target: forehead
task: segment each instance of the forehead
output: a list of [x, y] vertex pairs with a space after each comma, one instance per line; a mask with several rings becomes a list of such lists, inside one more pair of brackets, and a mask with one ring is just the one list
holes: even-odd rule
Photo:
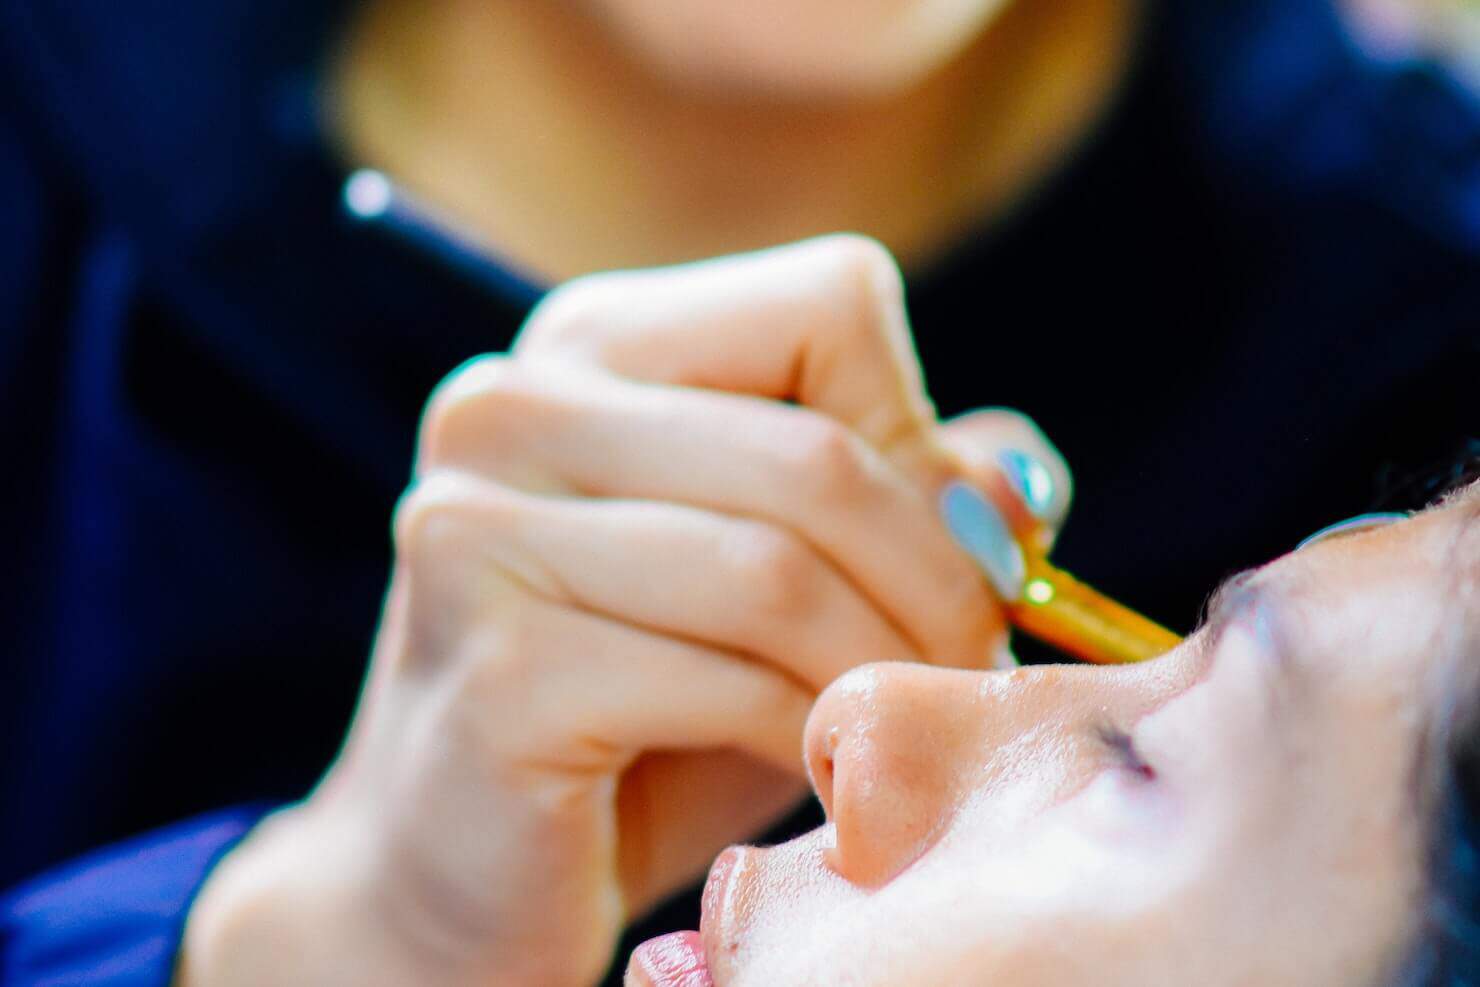
[[1477, 594], [1480, 590], [1480, 496], [1468, 495], [1394, 524], [1332, 538], [1294, 552], [1260, 571], [1257, 580], [1286, 605], [1305, 645], [1301, 650], [1339, 663], [1351, 673], [1432, 670], [1465, 649], [1463, 642], [1476, 640]]

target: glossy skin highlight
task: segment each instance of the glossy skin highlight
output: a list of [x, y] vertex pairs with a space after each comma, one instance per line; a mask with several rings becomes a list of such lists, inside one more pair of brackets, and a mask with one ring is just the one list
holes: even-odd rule
[[[703, 938], [713, 981], [721, 987], [833, 984], [880, 987], [927, 983], [1039, 985], [1355, 985], [1384, 983], [1412, 939], [1423, 888], [1423, 833], [1414, 784], [1423, 740], [1467, 655], [1480, 573], [1480, 522], [1474, 498], [1382, 528], [1316, 543], [1238, 579], [1222, 593], [1207, 627], [1163, 659], [1133, 668], [1049, 667], [981, 673], [887, 663], [857, 668], [822, 694], [808, 722], [805, 758], [830, 822], [808, 836], [772, 849], [734, 848], [719, 859], [706, 890]], [[629, 984], [659, 983], [632, 973]]]

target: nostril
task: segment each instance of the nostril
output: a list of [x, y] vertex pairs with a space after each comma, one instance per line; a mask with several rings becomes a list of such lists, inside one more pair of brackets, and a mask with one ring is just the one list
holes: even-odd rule
[[835, 725], [820, 734], [810, 734], [805, 763], [812, 786], [825, 812], [831, 817], [834, 779], [835, 779], [835, 756], [840, 740], [840, 729]]
[[929, 751], [900, 750], [873, 743], [870, 737], [856, 732], [844, 735], [830, 763], [830, 796], [827, 808], [835, 842], [823, 855], [829, 867], [842, 878], [860, 887], [873, 888], [881, 887], [917, 859], [933, 842], [951, 815], [947, 779], [939, 776]]

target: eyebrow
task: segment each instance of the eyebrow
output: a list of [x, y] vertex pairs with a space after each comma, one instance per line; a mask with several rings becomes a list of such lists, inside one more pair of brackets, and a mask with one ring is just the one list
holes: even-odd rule
[[1272, 657], [1275, 674], [1269, 677], [1277, 697], [1285, 692], [1296, 668], [1293, 658], [1296, 635], [1292, 633], [1292, 599], [1288, 587], [1263, 575], [1262, 569], [1251, 569], [1237, 574], [1224, 581], [1210, 597], [1199, 631], [1205, 635], [1210, 664], [1228, 627], [1257, 615], [1257, 634], [1262, 638], [1260, 650]]
[[1260, 570], [1250, 569], [1238, 573], [1224, 580], [1210, 596], [1204, 608], [1204, 615], [1196, 630], [1208, 636], [1210, 643], [1216, 643], [1228, 625], [1238, 618], [1250, 604], [1258, 590], [1253, 586]]

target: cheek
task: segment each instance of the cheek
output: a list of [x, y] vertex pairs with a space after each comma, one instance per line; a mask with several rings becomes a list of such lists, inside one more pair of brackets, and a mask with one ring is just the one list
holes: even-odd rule
[[[1002, 803], [964, 808], [938, 844], [916, 864], [875, 893], [865, 893], [842, 882], [818, 863], [826, 832], [760, 853], [757, 876], [736, 916], [742, 929], [724, 967], [726, 987], [843, 983], [861, 987], [902, 987], [919, 984], [1107, 982], [1104, 973], [1127, 958], [1120, 940], [1143, 935], [1166, 890], [1171, 843], [1169, 835], [1146, 830], [1112, 839], [1086, 822], [1088, 816], [1114, 819], [1109, 828], [1122, 835], [1131, 832], [1130, 814], [1144, 811], [1136, 792], [1115, 790], [1115, 780], [1092, 786], [1071, 801], [1041, 814], [1025, 803], [1026, 824], [1004, 829]], [[1075, 942], [1083, 948], [1065, 952], [1064, 942]]]
[[977, 826], [967, 812], [931, 855], [890, 889], [900, 895], [898, 926], [907, 926], [919, 968], [889, 983], [1134, 983], [1145, 973], [1136, 957], [1146, 952], [1145, 945], [1168, 933], [1168, 918], [1179, 911], [1170, 904], [1190, 881], [1179, 843], [1176, 812], [1134, 778], [1108, 770], [1073, 798], [1040, 815], [1008, 838], [989, 836], [997, 824]]
[[1137, 856], [1150, 853], [1166, 854], [1186, 823], [1184, 804], [1160, 777], [1149, 779], [1130, 770], [1108, 770], [1100, 774], [1080, 793], [1061, 808], [1071, 824], [1091, 842]]
[[1277, 814], [1290, 793], [1289, 782], [1293, 751], [1310, 731], [1309, 711], [1303, 708], [1272, 708], [1269, 684], [1261, 675], [1255, 660], [1238, 652], [1236, 640], [1225, 646], [1214, 674], [1138, 722], [1132, 732], [1139, 752], [1157, 773], [1156, 785], [1191, 813], [1194, 824], [1232, 824], [1251, 815]]
[[1167, 925], [1183, 930], [1165, 943], [1187, 969], [1200, 971], [1190, 982], [1224, 984], [1232, 973], [1209, 960], [1207, 942], [1218, 942], [1220, 954], [1248, 956], [1241, 973], [1259, 983], [1364, 983], [1408, 925], [1418, 873], [1416, 844], [1406, 804], [1405, 769], [1412, 745], [1383, 728], [1393, 720], [1390, 709], [1355, 710], [1321, 695], [1292, 694], [1272, 704], [1257, 678], [1230, 662], [1216, 680], [1193, 689], [1140, 724], [1135, 734], [1143, 754], [1157, 766], [1180, 836], [1166, 862], [1169, 877], [1180, 875], [1181, 887], [1168, 889], [1166, 900], [1179, 903]]

